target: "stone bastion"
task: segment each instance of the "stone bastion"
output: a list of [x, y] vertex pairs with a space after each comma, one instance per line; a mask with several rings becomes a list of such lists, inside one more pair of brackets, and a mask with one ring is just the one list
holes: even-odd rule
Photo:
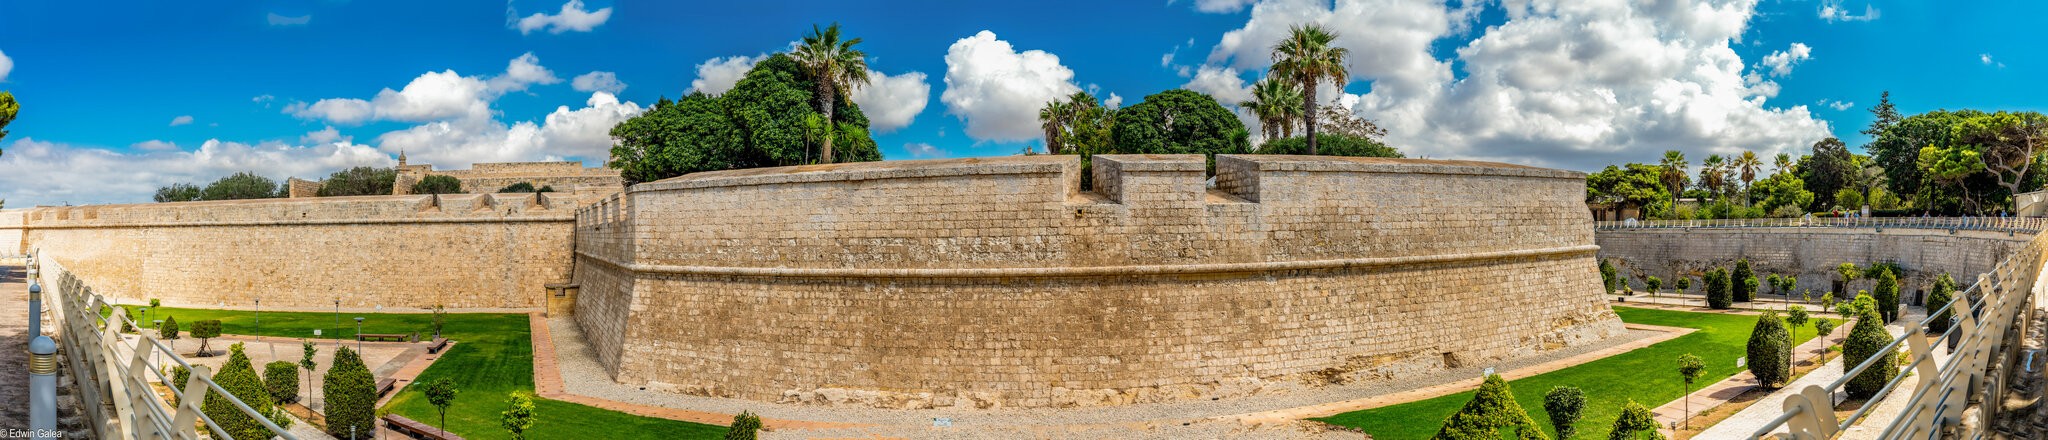
[[1380, 379], [1488, 363], [1617, 335], [1624, 329], [1600, 296], [1592, 222], [1584, 206], [1582, 173], [1485, 162], [1259, 155], [1218, 155], [1212, 183], [1199, 155], [1101, 155], [1093, 157], [1093, 189], [1083, 190], [1080, 160], [1074, 156], [1032, 156], [803, 166], [699, 173], [647, 183], [578, 210], [575, 226], [575, 317], [601, 362], [619, 382], [675, 392], [776, 402], [894, 407], [1069, 407], [1232, 397], [1333, 380]]
[[[1948, 273], [1962, 286], [1973, 282], [1978, 274], [1989, 272], [2001, 261], [2025, 247], [2034, 234], [1962, 230], [1895, 228], [1785, 228], [1726, 228], [1617, 229], [1597, 231], [1600, 257], [1612, 260], [1638, 292], [1644, 291], [1646, 276], [1659, 276], [1668, 292], [1677, 275], [1695, 279], [1689, 291], [1697, 294], [1705, 289], [1697, 278], [1713, 267], [1733, 269], [1739, 259], [1748, 259], [1759, 278], [1774, 274], [1797, 276], [1798, 291], [1810, 290], [1815, 301], [1834, 287], [1838, 265], [1847, 262], [1861, 266], [1882, 262], [1896, 264], [1903, 273], [1899, 274], [1902, 302], [1919, 306], [1938, 275]], [[1854, 280], [1845, 290], [1855, 291], [1873, 289], [1874, 279]]]

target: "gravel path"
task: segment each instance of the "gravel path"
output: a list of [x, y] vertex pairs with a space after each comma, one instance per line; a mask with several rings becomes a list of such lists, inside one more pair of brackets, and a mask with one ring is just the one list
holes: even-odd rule
[[[1632, 330], [1599, 343], [1567, 348], [1492, 365], [1468, 367], [1399, 380], [1299, 389], [1286, 393], [1217, 400], [1070, 409], [1045, 408], [972, 410], [950, 409], [904, 410], [841, 406], [793, 405], [647, 391], [613, 382], [584, 341], [580, 330], [569, 318], [551, 318], [548, 325], [564, 385], [569, 393], [635, 404], [730, 414], [750, 409], [766, 418], [867, 424], [875, 427], [802, 431], [808, 437], [895, 435], [919, 438], [1034, 438], [1057, 437], [1104, 438], [1363, 438], [1360, 433], [1333, 431], [1317, 423], [1295, 422], [1263, 426], [1249, 426], [1223, 417], [1376, 396], [1476, 377], [1486, 366], [1506, 371], [1582, 354], [1656, 335], [1660, 331]], [[935, 418], [951, 419], [951, 428], [933, 428]]]
[[23, 280], [25, 275], [24, 268], [19, 266], [0, 266], [0, 318], [0, 343], [0, 431], [28, 429], [27, 345], [28, 341], [26, 287]]

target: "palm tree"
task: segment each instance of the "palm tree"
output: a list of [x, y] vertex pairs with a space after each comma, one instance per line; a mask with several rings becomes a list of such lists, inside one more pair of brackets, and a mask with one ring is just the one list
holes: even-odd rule
[[1301, 104], [1302, 96], [1301, 89], [1293, 83], [1269, 77], [1255, 84], [1253, 88], [1254, 100], [1241, 102], [1241, 106], [1251, 111], [1259, 121], [1263, 136], [1269, 141], [1283, 137], [1291, 136], [1294, 122], [1298, 119], [1302, 111]]
[[1047, 103], [1039, 112], [1038, 118], [1041, 123], [1041, 127], [1044, 132], [1044, 143], [1048, 154], [1060, 154], [1064, 151], [1065, 126], [1071, 114], [1070, 106], [1058, 99], [1056, 99]]
[[1723, 158], [1719, 155], [1711, 155], [1702, 162], [1702, 168], [1700, 172], [1699, 185], [1711, 198], [1720, 199], [1719, 194], [1723, 187], [1726, 175], [1724, 168], [1725, 164]]
[[[834, 102], [837, 95], [849, 93], [850, 88], [864, 86], [870, 82], [864, 52], [853, 48], [862, 41], [859, 37], [841, 41], [840, 26], [836, 22], [829, 27], [820, 30], [815, 24], [813, 32], [803, 37], [801, 44], [792, 52], [793, 58], [805, 67], [816, 82], [819, 109], [828, 125], [835, 125], [833, 117]], [[823, 163], [833, 163], [833, 136], [829, 135], [823, 138], [821, 157]]]
[[1746, 208], [1749, 204], [1749, 185], [1755, 178], [1762, 165], [1757, 155], [1752, 151], [1744, 151], [1741, 155], [1737, 157], [1731, 165], [1734, 168], [1740, 171], [1740, 178], [1744, 184], [1742, 194], [1743, 204]]
[[1672, 208], [1676, 209], [1679, 196], [1687, 182], [1686, 172], [1689, 165], [1683, 153], [1677, 150], [1667, 150], [1660, 164], [1663, 168], [1662, 178], [1672, 193]]
[[1306, 122], [1307, 145], [1310, 156], [1318, 154], [1315, 122], [1313, 118], [1317, 113], [1316, 86], [1326, 79], [1342, 88], [1348, 77], [1345, 61], [1349, 54], [1348, 49], [1332, 46], [1336, 34], [1319, 25], [1292, 26], [1289, 36], [1274, 47], [1272, 51], [1273, 64], [1271, 68], [1272, 75], [1288, 79], [1299, 85], [1303, 91], [1304, 114], [1309, 118]]
[[1775, 169], [1773, 174], [1791, 171], [1794, 163], [1790, 154], [1781, 152], [1776, 155], [1775, 160]]

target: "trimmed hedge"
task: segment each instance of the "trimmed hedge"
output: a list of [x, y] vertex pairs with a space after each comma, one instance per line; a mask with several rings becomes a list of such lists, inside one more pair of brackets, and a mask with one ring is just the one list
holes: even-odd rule
[[1706, 301], [1710, 309], [1729, 309], [1732, 305], [1732, 294], [1728, 274], [1724, 269], [1716, 268], [1707, 272], [1704, 277]]
[[1558, 439], [1569, 439], [1577, 432], [1574, 425], [1580, 418], [1585, 405], [1584, 391], [1576, 387], [1557, 386], [1550, 390], [1545, 396], [1544, 408], [1554, 429]]
[[1866, 360], [1874, 357], [1878, 358], [1875, 364], [1850, 380], [1845, 387], [1846, 394], [1853, 399], [1867, 399], [1873, 396], [1897, 373], [1895, 356], [1880, 352], [1891, 340], [1890, 336], [1883, 328], [1882, 319], [1875, 310], [1859, 310], [1857, 321], [1844, 342], [1842, 350], [1846, 358], [1843, 364], [1845, 373]]
[[[234, 344], [231, 348], [230, 358], [213, 377], [214, 382], [252, 409], [267, 416], [273, 411], [273, 403], [243, 349], [241, 344]], [[203, 404], [203, 412], [232, 437], [247, 439], [270, 439], [273, 434], [254, 417], [243, 412], [226, 397], [216, 393], [208, 393]]]
[[1737, 302], [1749, 302], [1753, 301], [1758, 283], [1747, 259], [1742, 259], [1737, 262], [1733, 275], [1732, 286], [1732, 301]]
[[212, 355], [208, 346], [211, 338], [219, 337], [221, 330], [221, 322], [218, 320], [203, 320], [194, 323], [190, 332], [192, 337], [201, 339], [201, 346], [196, 354], [200, 357], [208, 357]]
[[1895, 321], [1898, 317], [1898, 311], [1900, 307], [1899, 287], [1896, 275], [1891, 270], [1884, 270], [1878, 275], [1873, 295], [1876, 300], [1878, 311], [1884, 322], [1889, 323]]
[[353, 430], [360, 437], [374, 433], [375, 403], [377, 399], [374, 376], [352, 349], [344, 346], [338, 348], [332, 365], [324, 377], [323, 395], [326, 408], [327, 432], [339, 438], [347, 438]]
[[1759, 385], [1768, 388], [1777, 388], [1790, 382], [1790, 364], [1789, 353], [1791, 340], [1784, 321], [1775, 312], [1765, 311], [1759, 318], [1747, 343], [1746, 352], [1748, 369], [1757, 378]]
[[[1955, 280], [1947, 273], [1942, 273], [1936, 279], [1927, 298], [1926, 307], [1930, 311], [1940, 309], [1953, 301], [1956, 288]], [[1928, 326], [1930, 331], [1937, 334], [1944, 333], [1951, 327], [1952, 311], [1945, 311], [1933, 317]]]
[[160, 339], [171, 340], [179, 339], [180, 328], [174, 316], [167, 316], [159, 330], [159, 335]]
[[1608, 294], [1612, 294], [1618, 289], [1616, 287], [1618, 270], [1608, 259], [1600, 259], [1598, 269], [1602, 277], [1604, 293]]
[[1648, 409], [1631, 399], [1626, 403], [1622, 412], [1613, 425], [1609, 438], [1611, 440], [1640, 439], [1649, 439], [1664, 440], [1665, 438], [1659, 431], [1660, 425]]
[[292, 362], [284, 361], [275, 361], [267, 364], [263, 377], [264, 386], [275, 403], [290, 403], [299, 401], [299, 383], [298, 366]]
[[1471, 400], [1458, 412], [1451, 415], [1433, 438], [1437, 440], [1466, 439], [1500, 439], [1503, 428], [1512, 429], [1517, 439], [1548, 439], [1513, 396], [1509, 384], [1498, 375], [1488, 375]]

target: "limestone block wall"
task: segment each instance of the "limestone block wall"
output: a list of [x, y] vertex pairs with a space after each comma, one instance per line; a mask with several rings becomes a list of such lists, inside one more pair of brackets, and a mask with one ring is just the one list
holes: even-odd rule
[[[1800, 289], [1812, 289], [1816, 298], [1832, 288], [1836, 266], [1847, 261], [1864, 267], [1873, 262], [1896, 262], [1906, 273], [1901, 276], [1902, 297], [1911, 302], [1915, 292], [1929, 287], [1934, 278], [1944, 271], [1966, 286], [1978, 274], [1990, 271], [2000, 261], [2025, 246], [2033, 235], [1967, 231], [1950, 234], [1945, 230], [1887, 229], [1881, 232], [1870, 229], [1814, 228], [1756, 228], [1752, 229], [1660, 229], [1600, 230], [1596, 235], [1600, 257], [1614, 259], [1622, 271], [1630, 275], [1631, 285], [1640, 292], [1644, 277], [1653, 275], [1669, 281], [1680, 274], [1694, 278], [1692, 294], [1702, 290], [1698, 277], [1711, 267], [1733, 268], [1737, 259], [1748, 258], [1760, 278], [1772, 273], [1798, 276]], [[1849, 291], [1872, 289], [1873, 280], [1857, 280], [1847, 287]]]
[[23, 245], [23, 231], [22, 226], [28, 210], [24, 209], [11, 209], [9, 210], [0, 210], [0, 255], [22, 255], [27, 253]]
[[349, 308], [393, 307], [412, 308], [442, 304], [455, 308], [528, 308], [544, 306], [544, 284], [568, 279], [575, 200], [526, 194], [339, 197], [35, 208], [26, 214], [26, 247], [60, 260], [81, 279], [108, 295], [137, 301], [155, 297], [170, 305], [247, 307], [260, 297], [265, 308], [332, 308], [336, 299]]
[[1081, 191], [1077, 157], [1037, 156], [805, 166], [701, 173], [637, 185], [620, 197], [578, 211], [576, 275], [582, 286], [575, 317], [617, 380], [671, 391], [784, 402], [847, 403], [892, 407], [1098, 405], [1233, 396], [1292, 386], [1317, 370], [1336, 376], [1381, 377], [1496, 361], [1618, 334], [1622, 328], [1599, 295], [1590, 217], [1583, 206], [1583, 174], [1482, 162], [1287, 156], [1220, 156], [1214, 188], [1209, 188], [1201, 156], [1107, 155], [1094, 157], [1096, 190]]

